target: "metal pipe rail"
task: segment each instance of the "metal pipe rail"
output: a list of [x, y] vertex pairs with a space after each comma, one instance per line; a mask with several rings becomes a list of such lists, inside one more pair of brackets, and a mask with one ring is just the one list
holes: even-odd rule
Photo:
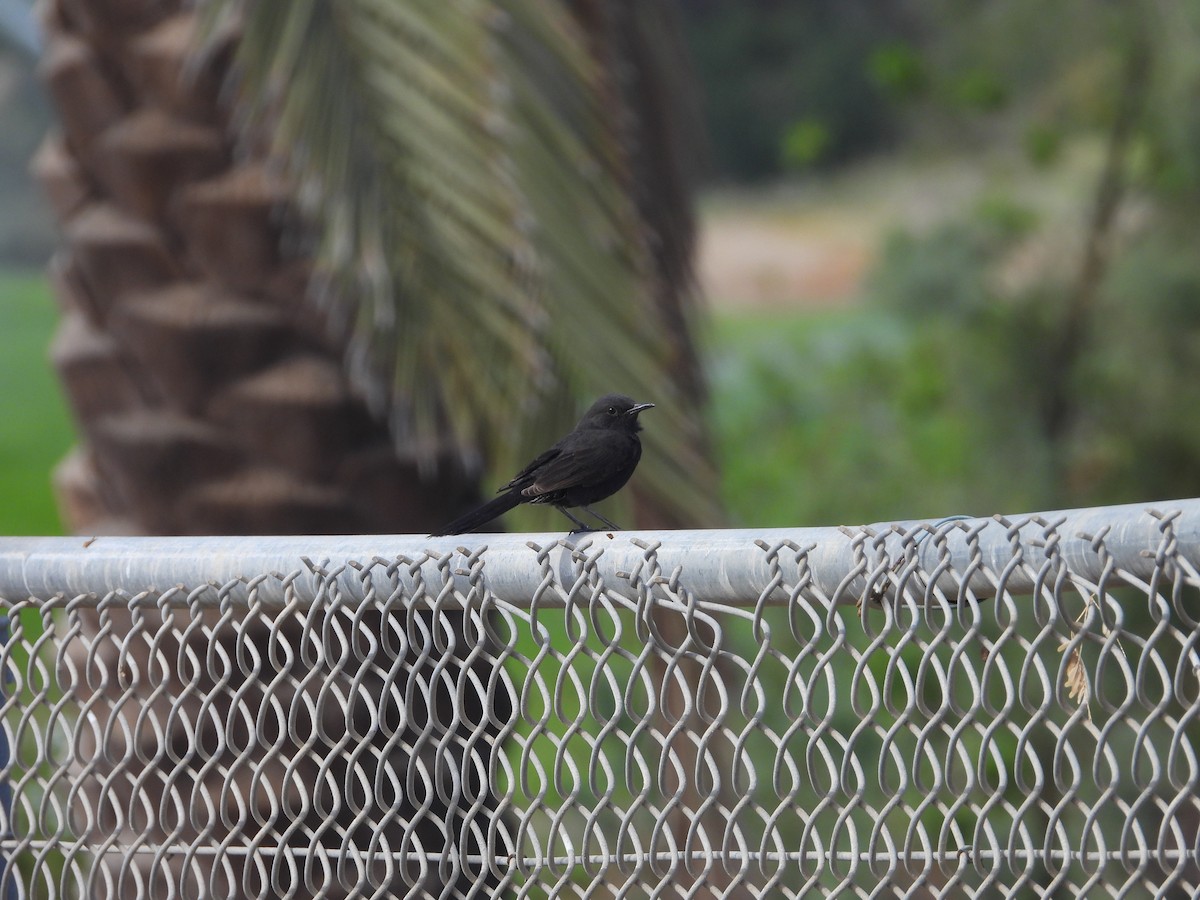
[[0, 538], [0, 603], [8, 634], [0, 644], [0, 898], [403, 897], [1173, 897], [1200, 896], [1200, 499], [1151, 504], [840, 528], [468, 536]]
[[[1173, 546], [1183, 557], [1195, 560], [1200, 549], [1200, 498], [1156, 503], [1045, 512], [1019, 516], [882, 523], [857, 527], [668, 531], [466, 535], [436, 538], [415, 536], [254, 537], [0, 537], [0, 597], [45, 597], [102, 594], [121, 586], [153, 597], [169, 589], [215, 588], [192, 600], [203, 605], [246, 602], [248, 580], [264, 573], [298, 572], [286, 586], [301, 601], [311, 602], [327, 584], [320, 572], [337, 568], [336, 585], [346, 602], [362, 601], [364, 567], [398, 565], [396, 576], [406, 586], [447, 582], [465, 596], [473, 586], [469, 572], [486, 556], [481, 586], [499, 601], [521, 606], [540, 596], [547, 568], [568, 584], [584, 560], [610, 590], [629, 589], [650, 564], [657, 575], [681, 571], [707, 602], [738, 604], [760, 599], [779, 604], [789, 599], [782, 586], [767, 590], [773, 579], [793, 585], [803, 581], [814, 594], [856, 603], [882, 590], [879, 577], [909, 564], [927, 571], [944, 568], [939, 588], [990, 598], [998, 588], [996, 574], [1011, 568], [1002, 587], [1014, 593], [1029, 593], [1048, 555], [1077, 576], [1096, 581], [1109, 570], [1144, 580], [1156, 570], [1158, 549]], [[277, 580], [256, 583], [256, 601], [266, 604], [284, 603], [284, 584]], [[953, 573], [970, 573], [965, 581]]]

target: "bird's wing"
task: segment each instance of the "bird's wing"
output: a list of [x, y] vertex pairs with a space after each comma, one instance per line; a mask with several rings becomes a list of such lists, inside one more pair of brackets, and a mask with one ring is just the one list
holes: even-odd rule
[[599, 480], [605, 476], [612, 455], [609, 449], [601, 445], [561, 448], [538, 466], [528, 468], [533, 481], [520, 490], [524, 496], [534, 498], [557, 491], [576, 487]]
[[537, 471], [562, 452], [558, 444], [541, 454], [531, 462], [507, 483], [498, 489], [498, 494], [513, 489], [520, 490], [529, 485], [534, 479]]

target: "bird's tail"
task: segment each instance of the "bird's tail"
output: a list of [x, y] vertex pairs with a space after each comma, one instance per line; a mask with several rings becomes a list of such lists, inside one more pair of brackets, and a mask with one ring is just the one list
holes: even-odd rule
[[452, 521], [439, 532], [435, 532], [430, 536], [456, 535], [472, 531], [515, 507], [525, 499], [518, 491], [509, 491], [468, 513]]

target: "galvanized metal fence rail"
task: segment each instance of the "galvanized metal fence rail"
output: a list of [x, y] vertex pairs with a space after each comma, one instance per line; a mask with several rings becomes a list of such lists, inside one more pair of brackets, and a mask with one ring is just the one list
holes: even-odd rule
[[11, 756], [0, 770], [0, 897], [696, 896], [701, 897], [1194, 897], [1200, 884], [1200, 499], [1011, 517], [829, 529], [459, 537], [0, 539], [0, 591], [10, 634], [0, 653], [0, 721]]

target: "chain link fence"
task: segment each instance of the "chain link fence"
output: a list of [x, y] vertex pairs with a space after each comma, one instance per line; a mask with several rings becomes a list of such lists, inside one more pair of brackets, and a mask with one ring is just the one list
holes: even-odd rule
[[0, 772], [0, 899], [26, 897], [1066, 897], [1192, 897], [1200, 895], [1200, 499], [1016, 517], [830, 529], [462, 536], [458, 538], [0, 538], [0, 591], [8, 622], [0, 660], [4, 764]]

